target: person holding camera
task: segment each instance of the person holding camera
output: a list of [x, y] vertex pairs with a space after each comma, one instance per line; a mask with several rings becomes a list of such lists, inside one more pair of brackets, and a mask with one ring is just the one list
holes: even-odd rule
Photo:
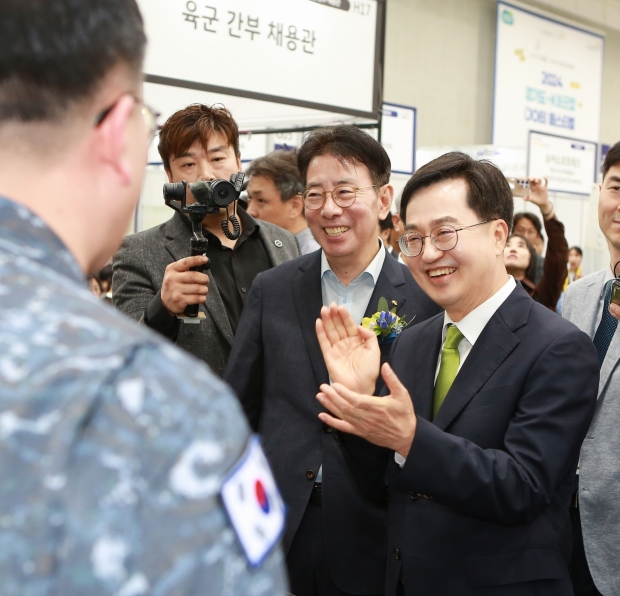
[[504, 250], [504, 262], [508, 273], [518, 280], [533, 299], [555, 312], [557, 304], [563, 289], [563, 285], [567, 275], [568, 250], [568, 244], [565, 237], [563, 224], [556, 218], [553, 205], [549, 199], [545, 180], [538, 178], [530, 178], [530, 194], [526, 199], [540, 208], [548, 238], [548, 242], [546, 256], [543, 262], [543, 273], [539, 278], [537, 274], [538, 256], [535, 244], [526, 233], [516, 231], [519, 220], [515, 215], [513, 231], [509, 237]]
[[[191, 223], [183, 214], [176, 213], [165, 223], [145, 231], [126, 237], [114, 260], [114, 305], [133, 318], [156, 330], [207, 363], [219, 377], [223, 374], [246, 298], [256, 274], [300, 255], [298, 244], [292, 234], [268, 222], [258, 222], [237, 205], [236, 210], [240, 228], [239, 239], [232, 239], [224, 231], [221, 223], [235, 208], [234, 202], [230, 207], [206, 215], [203, 221], [204, 235], [208, 239], [207, 257], [190, 255]], [[161, 128], [158, 148], [170, 182], [226, 180], [241, 170], [238, 127], [229, 111], [222, 107], [194, 104], [173, 114]], [[200, 324], [182, 324], [177, 316], [183, 314], [187, 306], [200, 304]], [[207, 272], [191, 270], [208, 262], [210, 267]]]

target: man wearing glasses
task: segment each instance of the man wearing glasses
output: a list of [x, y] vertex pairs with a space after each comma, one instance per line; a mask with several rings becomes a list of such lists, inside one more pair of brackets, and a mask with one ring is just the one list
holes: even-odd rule
[[[166, 223], [127, 237], [114, 260], [114, 306], [158, 332], [207, 363], [219, 377], [223, 374], [248, 292], [256, 275], [300, 254], [297, 242], [291, 233], [266, 221], [259, 222], [237, 206], [237, 214], [241, 230], [238, 239], [230, 239], [223, 231], [221, 222], [226, 219], [226, 209], [206, 216], [203, 222], [203, 232], [208, 241], [207, 258], [200, 256], [190, 257], [191, 224], [186, 216], [176, 212]], [[238, 127], [229, 111], [222, 107], [193, 104], [171, 115], [161, 128], [158, 148], [170, 182], [228, 179], [241, 170]], [[182, 324], [177, 316], [183, 313], [188, 305], [197, 305], [204, 317], [199, 324]], [[191, 269], [206, 264], [208, 257], [210, 268], [206, 273]]]
[[[253, 428], [258, 430], [289, 511], [284, 541], [292, 592], [297, 596], [372, 595], [383, 594], [385, 573], [386, 499], [362, 477], [355, 483], [346, 465], [351, 453], [360, 451], [361, 466], [372, 480], [376, 448], [355, 438], [344, 437], [318, 420], [319, 405], [315, 398], [319, 385], [330, 381], [316, 336], [315, 322], [323, 305], [337, 304], [349, 311], [356, 323], [378, 311], [380, 298], [413, 327], [440, 310], [420, 289], [405, 267], [389, 256], [377, 236], [377, 222], [389, 213], [394, 189], [389, 185], [390, 161], [384, 149], [372, 137], [351, 125], [315, 130], [305, 140], [298, 154], [299, 169], [306, 189], [303, 196], [308, 224], [322, 249], [257, 276], [246, 303], [225, 377], [238, 395]], [[381, 347], [386, 355], [392, 344], [385, 342]]]
[[569, 572], [571, 529], [568, 512], [579, 450], [595, 410], [599, 368], [595, 352], [586, 335], [535, 301], [506, 272], [502, 255], [513, 217], [513, 201], [507, 181], [494, 165], [452, 152], [429, 163], [416, 172], [403, 191], [400, 214], [407, 227], [399, 242], [410, 270], [424, 291], [446, 311], [398, 337], [387, 363], [380, 370], [386, 385], [381, 398], [372, 396], [380, 369], [379, 350], [374, 336], [355, 324], [343, 308], [324, 308], [316, 329], [333, 385], [323, 384], [317, 400], [329, 413], [318, 414], [322, 422], [385, 448], [385, 475], [389, 505], [386, 595], [564, 595], [572, 593]]

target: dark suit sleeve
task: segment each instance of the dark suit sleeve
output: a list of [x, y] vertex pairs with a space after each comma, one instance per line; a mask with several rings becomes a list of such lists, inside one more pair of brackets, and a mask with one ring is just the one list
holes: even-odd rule
[[[596, 352], [586, 335], [576, 329], [561, 335], [544, 351], [525, 379], [516, 408], [504, 436], [504, 450], [483, 448], [468, 440], [441, 430], [430, 422], [418, 417], [416, 433], [406, 463], [392, 483], [401, 491], [410, 491], [428, 496], [437, 503], [451, 507], [464, 514], [506, 525], [513, 525], [530, 522], [548, 504], [561, 482], [575, 469], [580, 448], [594, 413], [598, 384], [598, 365]], [[498, 407], [491, 403], [463, 412], [460, 416], [477, 416], [483, 408]]]
[[168, 313], [161, 302], [160, 289], [155, 287], [146, 266], [143, 251], [143, 247], [134, 236], [128, 236], [115, 256], [113, 263], [113, 305], [132, 318], [149, 326], [162, 334], [172, 341], [176, 340], [180, 325], [179, 321]]
[[262, 274], [259, 274], [254, 280], [240, 319], [232, 350], [225, 373], [224, 379], [232, 388], [238, 397], [253, 430], [257, 432], [261, 413], [263, 397], [264, 350], [262, 338], [262, 293], [261, 282]]

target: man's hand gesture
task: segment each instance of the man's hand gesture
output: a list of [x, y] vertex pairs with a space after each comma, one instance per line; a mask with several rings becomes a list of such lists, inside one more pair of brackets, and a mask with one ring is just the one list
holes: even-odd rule
[[406, 458], [409, 453], [415, 434], [417, 422], [411, 397], [389, 365], [385, 362], [381, 371], [387, 386], [390, 391], [390, 395], [379, 397], [357, 393], [338, 383], [331, 386], [326, 384], [321, 385], [317, 399], [332, 414], [324, 413], [318, 414], [321, 421], [343, 432], [357, 435], [376, 445], [389, 448]]
[[321, 318], [316, 321], [316, 330], [318, 339], [331, 380], [359, 393], [373, 394], [379, 373], [380, 361], [380, 351], [375, 333], [361, 326], [356, 325], [347, 309], [333, 304], [329, 307], [321, 307]]

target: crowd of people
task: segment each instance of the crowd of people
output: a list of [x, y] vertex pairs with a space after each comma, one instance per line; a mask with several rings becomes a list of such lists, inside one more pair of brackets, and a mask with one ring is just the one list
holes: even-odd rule
[[607, 152], [600, 185], [599, 224], [610, 248], [609, 268], [583, 277], [580, 247], [569, 247], [543, 179], [531, 179], [528, 199], [541, 213], [516, 213], [509, 183], [496, 165], [458, 152], [447, 153], [418, 169], [397, 198], [390, 183], [391, 161], [381, 144], [352, 124], [313, 129], [296, 151], [276, 151], [253, 161], [247, 169], [247, 209], [237, 204], [238, 235], [221, 225], [229, 210], [211, 210], [199, 223], [207, 243], [204, 254], [189, 254], [195, 228], [180, 211], [159, 226], [122, 238], [140, 194], [148, 146], [159, 129], [159, 151], [169, 183], [188, 182], [186, 202], [194, 202], [191, 184], [229, 178], [241, 170], [238, 126], [225, 107], [192, 104], [172, 114], [159, 128], [155, 112], [142, 102], [141, 75], [146, 39], [135, 0], [9, 0], [0, 6], [0, 331], [0, 595], [157, 595], [435, 596], [620, 595], [620, 449], [619, 360], [620, 283], [615, 281], [620, 255], [620, 142]]

